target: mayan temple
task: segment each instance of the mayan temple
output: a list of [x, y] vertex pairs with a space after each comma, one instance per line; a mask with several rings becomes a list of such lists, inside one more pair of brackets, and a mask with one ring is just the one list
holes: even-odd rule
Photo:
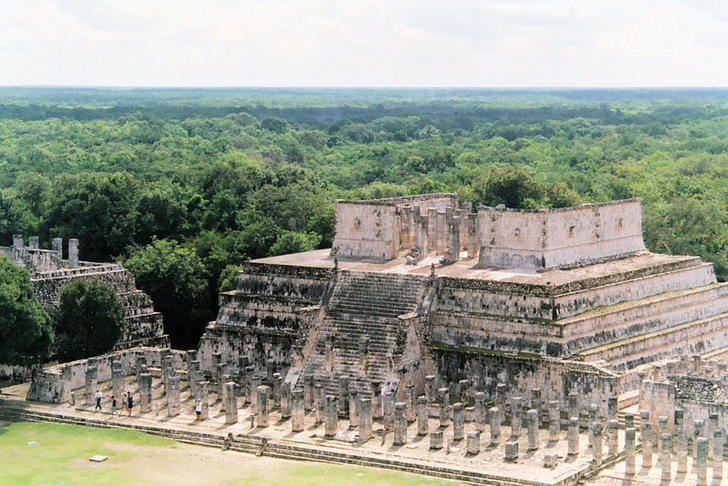
[[642, 236], [642, 207], [637, 199], [559, 209], [527, 210], [488, 207], [459, 209], [456, 194], [432, 194], [366, 201], [337, 201], [334, 248], [246, 262], [236, 290], [221, 295], [218, 319], [209, 325], [198, 350], [204, 367], [217, 352], [229, 363], [247, 363], [286, 372], [290, 386], [321, 381], [328, 392], [334, 393], [341, 379], [360, 392], [376, 387], [405, 396], [407, 386], [414, 386], [416, 394], [424, 393], [429, 375], [451, 386], [468, 379], [471, 386], [493, 395], [499, 382], [525, 395], [535, 386], [540, 387], [545, 400], [562, 399], [573, 389], [606, 407], [607, 395], [637, 388], [636, 366], [683, 354], [708, 354], [726, 345], [727, 284], [717, 283], [712, 265], [696, 257], [660, 255], [646, 251]]
[[[365, 201], [336, 201], [336, 233], [332, 248], [247, 261], [234, 291], [221, 293], [218, 318], [209, 324], [196, 349], [180, 351], [158, 342], [158, 330], [143, 345], [123, 346], [105, 355], [47, 367], [35, 374], [29, 390], [0, 400], [0, 419], [39, 420], [103, 427], [127, 427], [187, 442], [257, 455], [395, 469], [478, 484], [545, 486], [653, 484], [697, 478], [697, 484], [706, 484], [707, 472], [720, 485], [728, 417], [728, 334], [726, 284], [717, 282], [712, 265], [696, 257], [653, 254], [643, 244], [641, 200], [633, 199], [559, 209], [521, 210], [461, 205], [455, 194], [430, 194]], [[64, 280], [97, 276], [115, 283], [133, 318], [140, 314], [132, 301], [151, 311], [151, 306], [123, 267], [78, 262], [73, 241], [68, 262], [58, 253], [37, 250], [33, 241], [28, 249], [19, 243], [1, 251], [31, 270], [38, 298], [52, 302]], [[132, 392], [140, 404], [133, 417], [97, 417], [92, 410], [97, 387], [110, 397]]]

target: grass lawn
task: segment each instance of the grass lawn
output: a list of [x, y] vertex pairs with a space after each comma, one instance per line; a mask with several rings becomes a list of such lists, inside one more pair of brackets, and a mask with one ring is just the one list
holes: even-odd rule
[[[13, 423], [0, 426], [0, 483], [11, 485], [129, 485], [168, 484], [176, 486], [187, 485], [239, 485], [243, 486], [326, 485], [366, 486], [455, 485], [453, 482], [370, 468], [306, 463], [268, 458], [176, 443], [171, 440], [123, 429], [103, 429], [57, 424], [29, 423]], [[106, 462], [92, 464], [87, 458], [97, 454], [110, 457]], [[38, 445], [26, 445], [32, 440]]]

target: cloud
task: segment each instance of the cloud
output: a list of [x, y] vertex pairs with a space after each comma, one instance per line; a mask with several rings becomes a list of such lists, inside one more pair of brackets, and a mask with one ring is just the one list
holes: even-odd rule
[[589, 1], [525, 0], [367, 0], [123, 0], [0, 0], [0, 84], [159, 86], [728, 86], [728, 14], [721, 0], [593, 0]]

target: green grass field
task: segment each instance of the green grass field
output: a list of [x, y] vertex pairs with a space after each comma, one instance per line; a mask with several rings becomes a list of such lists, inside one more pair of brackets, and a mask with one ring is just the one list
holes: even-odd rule
[[[361, 467], [302, 463], [248, 455], [180, 444], [171, 440], [122, 429], [103, 429], [55, 424], [25, 423], [13, 423], [0, 426], [0, 483], [11, 485], [136, 485], [159, 484], [182, 485], [272, 485], [276, 486], [293, 485], [401, 486], [420, 485], [436, 486], [456, 483], [418, 476]], [[108, 456], [108, 461], [101, 463], [90, 463], [87, 458], [96, 454]], [[26, 445], [32, 440], [38, 445]]]

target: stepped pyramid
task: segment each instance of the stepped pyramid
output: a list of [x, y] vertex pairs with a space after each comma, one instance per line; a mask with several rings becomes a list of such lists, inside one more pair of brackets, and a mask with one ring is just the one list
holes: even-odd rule
[[402, 399], [402, 385], [413, 385], [417, 394], [424, 393], [426, 375], [435, 376], [435, 387], [446, 386], [458, 392], [462, 380], [491, 396], [500, 382], [525, 397], [538, 388], [544, 400], [564, 400], [570, 390], [606, 407], [606, 398], [637, 387], [637, 367], [683, 354], [706, 354], [728, 347], [728, 284], [717, 282], [712, 264], [695, 257], [654, 254], [646, 250], [642, 240], [641, 201], [629, 200], [550, 210], [511, 210], [503, 207], [459, 208], [455, 195], [434, 194], [368, 201], [338, 201], [336, 235], [332, 249], [259, 259], [245, 264], [236, 290], [222, 295], [219, 318], [208, 326], [199, 349], [204, 368], [214, 352], [222, 354], [234, 373], [244, 362], [269, 375], [272, 369], [298, 382], [314, 379], [324, 384], [328, 393], [335, 393], [344, 374], [356, 390], [369, 390], [373, 382], [392, 385]]

